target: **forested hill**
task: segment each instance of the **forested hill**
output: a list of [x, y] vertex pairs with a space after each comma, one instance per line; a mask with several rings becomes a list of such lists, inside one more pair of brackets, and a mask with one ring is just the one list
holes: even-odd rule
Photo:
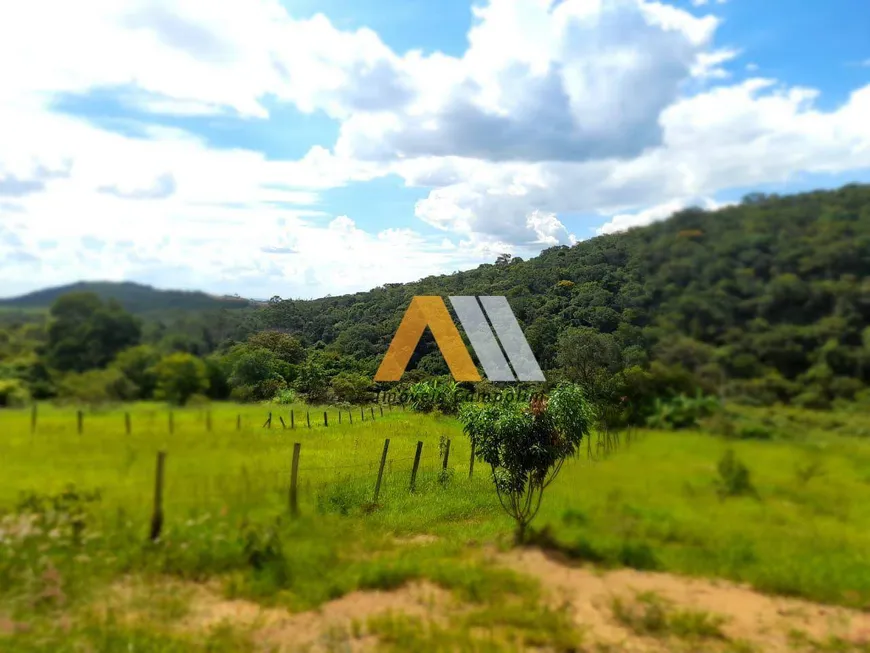
[[18, 297], [7, 299], [0, 299], [0, 307], [12, 309], [47, 309], [60, 297], [71, 293], [82, 292], [94, 293], [102, 299], [114, 299], [128, 311], [138, 315], [180, 310], [189, 311], [244, 308], [251, 306], [251, 301], [233, 297], [219, 297], [200, 292], [172, 290], [159, 290], [150, 286], [129, 282], [80, 282], [74, 284], [41, 290]]
[[[713, 212], [686, 210], [659, 224], [547, 250], [528, 262], [502, 255], [493, 265], [407, 284], [393, 284], [353, 295], [302, 301], [273, 299], [260, 307], [198, 293], [165, 292], [133, 284], [88, 284], [45, 291], [10, 302], [17, 310], [52, 305], [44, 314], [15, 316], [0, 325], [0, 406], [24, 402], [29, 397], [90, 401], [161, 398], [181, 402], [196, 394], [216, 399], [269, 400], [298, 393], [311, 400], [364, 401], [377, 387], [371, 380], [413, 295], [507, 295], [550, 384], [565, 378], [579, 383], [599, 402], [624, 398], [649, 408], [656, 400], [699, 391], [760, 403], [788, 402], [821, 409], [839, 400], [870, 401], [870, 185], [851, 185], [838, 190], [781, 197], [748, 196], [741, 204]], [[418, 346], [405, 382], [449, 373], [428, 333]], [[100, 299], [115, 297], [124, 308]]]
[[[800, 394], [811, 404], [813, 396], [851, 396], [870, 380], [870, 194], [870, 185], [851, 185], [833, 191], [822, 191], [782, 197], [753, 194], [740, 204], [712, 212], [694, 209], [684, 210], [664, 222], [618, 234], [602, 236], [567, 247], [554, 247], [531, 260], [507, 259], [466, 272], [427, 278], [415, 283], [390, 285], [359, 294], [308, 301], [283, 301], [269, 305], [261, 314], [262, 326], [284, 328], [300, 334], [305, 341], [375, 365], [386, 348], [412, 295], [506, 295], [544, 369], [559, 365], [557, 341], [570, 328], [586, 327], [612, 336], [627, 362], [645, 363], [648, 358], [689, 369], [708, 383], [732, 383], [751, 393], [766, 392], [769, 398], [787, 399]], [[447, 371], [431, 342], [418, 348], [420, 366], [433, 372]]]

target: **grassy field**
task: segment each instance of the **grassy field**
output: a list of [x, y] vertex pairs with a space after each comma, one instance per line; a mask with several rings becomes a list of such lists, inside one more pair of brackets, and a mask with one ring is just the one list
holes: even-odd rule
[[[469, 622], [451, 623], [423, 637], [418, 625], [390, 619], [371, 622], [369, 629], [397, 650], [421, 650], [422, 640], [443, 642], [430, 650], [520, 650], [533, 643], [574, 651], [581, 636], [558, 610], [541, 607], [536, 583], [490, 562], [486, 550], [509, 545], [512, 524], [502, 512], [482, 465], [469, 477], [469, 444], [456, 420], [393, 410], [349, 414], [322, 407], [241, 407], [227, 404], [173, 411], [158, 405], [133, 405], [113, 410], [84, 412], [82, 433], [78, 434], [76, 410], [40, 406], [36, 431], [32, 434], [30, 411], [0, 411], [0, 651], [66, 650], [251, 650], [245, 633], [219, 628], [207, 637], [189, 637], [171, 626], [187, 613], [171, 592], [153, 600], [144, 621], [130, 621], [97, 606], [122, 583], [213, 583], [219, 595], [302, 611], [360, 589], [390, 589], [425, 578], [478, 606], [466, 618], [479, 627], [498, 628], [500, 636], [481, 648], [465, 647]], [[604, 568], [623, 566], [742, 581], [767, 592], [865, 609], [870, 607], [870, 460], [869, 419], [859, 413], [819, 414], [782, 409], [742, 411], [743, 418], [767, 426], [770, 440], [728, 440], [701, 433], [644, 432], [604, 461], [571, 460], [548, 492], [535, 526], [537, 543]], [[155, 544], [148, 540], [157, 450], [167, 451], [163, 534]], [[293, 443], [301, 443], [298, 520], [289, 518], [288, 501]], [[716, 467], [728, 449], [749, 469], [748, 484], [722, 474]], [[385, 437], [391, 441], [377, 506], [372, 501]], [[415, 493], [408, 488], [417, 441], [424, 445]], [[441, 445], [450, 439], [448, 474], [441, 472]], [[296, 428], [282, 428], [278, 415], [288, 424], [292, 408]], [[273, 411], [272, 428], [262, 428], [269, 410]], [[127, 435], [124, 412], [130, 413], [131, 433]]]

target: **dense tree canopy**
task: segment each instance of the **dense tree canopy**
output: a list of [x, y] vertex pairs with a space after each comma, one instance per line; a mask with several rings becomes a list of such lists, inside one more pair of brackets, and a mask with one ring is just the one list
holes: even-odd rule
[[[505, 295], [549, 381], [572, 380], [595, 392], [633, 392], [645, 384], [677, 390], [696, 388], [738, 400], [767, 403], [782, 401], [817, 407], [867, 394], [870, 365], [870, 185], [850, 185], [837, 190], [782, 197], [753, 194], [741, 203], [712, 212], [689, 208], [660, 223], [547, 250], [529, 261], [501, 254], [493, 264], [405, 284], [387, 284], [367, 292], [315, 300], [274, 299], [255, 308], [178, 311], [176, 296], [162, 313], [149, 296], [150, 315], [140, 322], [114, 302], [79, 293], [58, 298], [44, 324], [38, 314], [2, 309], [0, 319], [0, 379], [13, 380], [34, 396], [49, 396], [59, 388], [59, 375], [111, 367], [122, 371], [144, 397], [155, 392], [154, 361], [180, 351], [205, 360], [208, 392], [217, 399], [242, 386], [251, 391], [236, 396], [260, 400], [284, 386], [311, 397], [357, 399], [368, 396], [359, 379], [371, 379], [413, 295]], [[447, 368], [428, 330], [416, 349], [405, 379], [447, 374]]]

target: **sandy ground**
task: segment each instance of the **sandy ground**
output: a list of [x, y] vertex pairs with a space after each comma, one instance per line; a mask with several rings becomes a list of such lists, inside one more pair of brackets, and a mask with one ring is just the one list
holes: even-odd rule
[[226, 601], [208, 592], [201, 592], [192, 603], [192, 611], [180, 625], [186, 630], [206, 630], [227, 622], [237, 627], [252, 627], [255, 632], [254, 640], [271, 650], [317, 653], [324, 651], [373, 651], [377, 649], [377, 641], [361, 632], [355, 636], [354, 622], [362, 626], [369, 617], [391, 612], [403, 614], [441, 623], [450, 612], [461, 609], [450, 592], [432, 584], [423, 582], [411, 584], [394, 591], [361, 591], [352, 593], [325, 604], [315, 611], [292, 614], [282, 609], [263, 608], [252, 602], [243, 600]]
[[570, 567], [538, 550], [528, 549], [500, 556], [500, 560], [516, 571], [538, 578], [551, 594], [551, 600], [569, 602], [577, 626], [587, 628], [589, 641], [616, 646], [614, 650], [635, 651], [669, 651], [674, 643], [663, 643], [652, 638], [637, 637], [614, 619], [612, 607], [614, 597], [632, 600], [638, 593], [652, 592], [669, 601], [677, 608], [708, 612], [726, 618], [722, 630], [729, 639], [748, 642], [755, 645], [759, 651], [774, 653], [797, 650], [789, 643], [788, 634], [791, 630], [799, 630], [818, 642], [838, 637], [855, 645], [855, 650], [870, 650], [870, 614], [841, 608], [820, 605], [798, 600], [763, 595], [747, 587], [721, 581], [688, 578], [670, 574], [641, 572], [630, 569], [602, 572], [586, 567]]
[[[602, 571], [589, 567], [574, 567], [537, 549], [523, 549], [506, 553], [488, 552], [492, 561], [539, 580], [551, 607], [568, 610], [578, 628], [585, 633], [582, 651], [597, 652], [677, 653], [706, 651], [775, 653], [807, 651], [870, 652], [870, 613], [765, 595], [729, 582], [631, 570]], [[368, 618], [388, 612], [401, 613], [442, 624], [466, 609], [448, 591], [426, 582], [411, 584], [395, 591], [355, 592], [323, 605], [319, 610], [293, 614], [280, 608], [264, 608], [251, 601], [222, 599], [218, 587], [200, 586], [161, 589], [161, 593], [184, 595], [189, 609], [178, 626], [186, 631], [204, 631], [224, 623], [254, 631], [254, 639], [266, 649], [315, 653], [335, 651], [358, 652], [377, 650], [377, 641], [361, 628]], [[702, 611], [723, 618], [724, 640], [679, 640], [669, 636], [640, 635], [615, 617], [612, 603], [617, 596], [626, 605], [637, 605], [638, 593], [653, 593], [674, 610]], [[819, 643], [836, 636], [841, 640], [836, 647], [809, 644], [797, 645], [788, 639], [790, 631], [799, 631]], [[121, 590], [129, 595], [138, 593], [129, 587]], [[118, 595], [116, 605], [124, 604], [123, 596]]]

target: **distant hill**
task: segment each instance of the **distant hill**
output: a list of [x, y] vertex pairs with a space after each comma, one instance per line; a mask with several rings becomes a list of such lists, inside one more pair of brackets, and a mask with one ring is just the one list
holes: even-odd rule
[[92, 292], [104, 299], [115, 299], [127, 310], [135, 314], [159, 313], [179, 311], [204, 311], [224, 308], [229, 309], [243, 309], [253, 306], [254, 302], [239, 297], [217, 296], [197, 291], [163, 290], [131, 282], [80, 282], [41, 290], [10, 299], [0, 299], [0, 310], [17, 309], [31, 311], [48, 309], [59, 296], [74, 292]]

